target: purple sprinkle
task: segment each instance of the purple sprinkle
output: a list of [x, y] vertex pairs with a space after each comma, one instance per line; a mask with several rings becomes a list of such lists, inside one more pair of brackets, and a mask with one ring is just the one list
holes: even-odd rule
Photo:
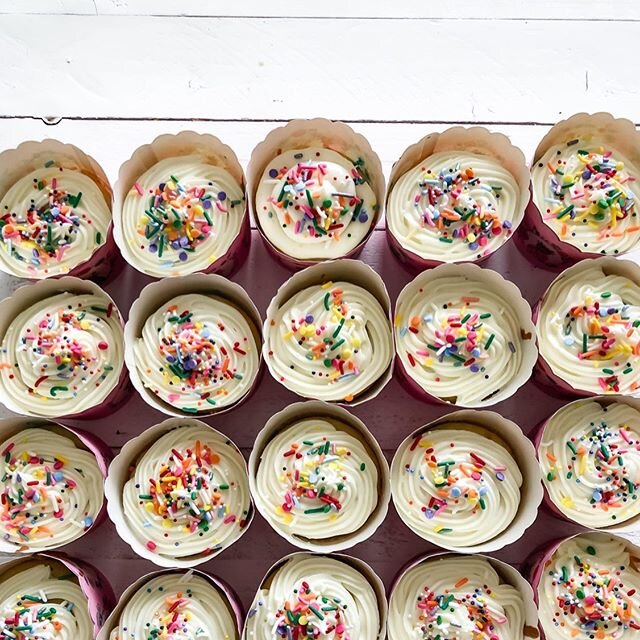
[[425, 512], [426, 519], [432, 519], [434, 516], [435, 515], [433, 510], [429, 509]]
[[226, 200], [227, 195], [226, 192], [222, 191], [221, 190], [218, 194], [218, 198], [221, 202], [222, 201]]
[[166, 183], [160, 183], [159, 186], [159, 190], [162, 191], [163, 191], [166, 185]]
[[475, 242], [471, 242], [473, 243], [469, 243], [469, 249], [473, 251], [477, 250], [479, 245]]
[[270, 177], [272, 178], [276, 178], [278, 174], [278, 171], [274, 168], [275, 169], [270, 169], [269, 174]]
[[192, 358], [188, 358], [183, 361], [183, 365], [184, 369], [189, 371], [194, 369], [196, 366], [196, 362]]
[[608, 314], [611, 315], [615, 314], [617, 311], [617, 309], [613, 308], [609, 308], [607, 311]]
[[180, 248], [180, 244], [179, 240], [175, 240], [171, 242], [171, 247], [176, 250]]
[[204, 209], [210, 209], [212, 206], [211, 200], [208, 198], [202, 202], [202, 205]]
[[512, 222], [508, 220], [505, 220], [503, 223], [503, 228], [507, 229], [511, 229], [512, 227]]
[[155, 244], [150, 244], [148, 248], [151, 253], [156, 253], [157, 251], [157, 245]]
[[177, 360], [176, 359], [175, 357], [171, 355], [167, 355], [166, 358], [167, 362], [172, 363], [173, 363]]
[[503, 473], [502, 472], [498, 472], [497, 474], [496, 472], [496, 479], [500, 481], [503, 481], [505, 477]]
[[189, 239], [185, 236], [181, 236], [179, 239], [179, 244], [181, 248], [183, 248], [189, 245]]
[[183, 251], [183, 252], [180, 253], [178, 257], [179, 257], [180, 261], [186, 261], [188, 258], [187, 253]]
[[474, 363], [475, 364], [470, 365], [470, 369], [473, 373], [477, 373], [480, 370], [478, 365]]
[[305, 318], [305, 322], [309, 324], [313, 322], [314, 320], [314, 316], [309, 314]]
[[363, 212], [360, 213], [358, 219], [360, 223], [365, 223], [367, 222], [369, 218], [367, 213], [363, 211]]
[[587, 169], [582, 173], [582, 177], [584, 180], [588, 180], [591, 176], [591, 172]]

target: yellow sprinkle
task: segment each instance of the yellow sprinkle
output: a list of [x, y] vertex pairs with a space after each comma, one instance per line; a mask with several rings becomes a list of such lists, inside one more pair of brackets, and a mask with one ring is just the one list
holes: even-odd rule
[[333, 285], [332, 281], [329, 281], [325, 283], [321, 286], [322, 289], [326, 289], [331, 287]]

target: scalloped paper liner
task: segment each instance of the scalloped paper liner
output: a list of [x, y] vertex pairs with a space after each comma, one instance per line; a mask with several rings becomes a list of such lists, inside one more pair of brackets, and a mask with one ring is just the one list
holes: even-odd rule
[[[57, 166], [61, 166], [66, 169], [78, 171], [89, 177], [100, 190], [111, 213], [113, 206], [113, 195], [110, 183], [102, 167], [90, 156], [74, 145], [63, 143], [57, 140], [48, 138], [41, 141], [25, 141], [16, 148], [0, 152], [0, 201], [14, 184], [34, 170], [42, 169], [48, 161], [55, 160]], [[83, 278], [95, 278], [106, 279], [111, 273], [118, 253], [113, 236], [113, 222], [110, 222], [104, 244], [65, 275]], [[38, 280], [65, 277], [61, 275], [41, 276], [34, 275], [30, 280]], [[19, 277], [7, 269], [4, 264], [0, 262], [0, 270], [15, 277]]]
[[371, 178], [370, 183], [379, 206], [368, 232], [360, 243], [353, 249], [345, 254], [342, 258], [355, 258], [362, 250], [382, 215], [385, 191], [385, 181], [380, 160], [364, 136], [357, 133], [345, 123], [321, 118], [312, 119], [293, 119], [285, 125], [272, 130], [253, 150], [247, 169], [247, 198], [254, 221], [269, 253], [288, 269], [296, 270], [325, 261], [322, 260], [299, 259], [288, 255], [274, 246], [261, 229], [256, 211], [255, 198], [262, 174], [270, 162], [284, 151], [314, 146], [332, 150], [352, 160], [362, 157]]
[[[276, 381], [301, 397], [305, 397], [279, 380], [277, 373], [272, 370], [270, 362], [268, 334], [274, 315], [279, 308], [298, 292], [316, 284], [320, 284], [330, 281], [334, 282], [341, 281], [349, 282], [361, 287], [369, 292], [378, 301], [389, 320], [389, 327], [392, 331], [391, 318], [391, 305], [389, 295], [381, 276], [365, 263], [357, 260], [343, 258], [318, 263], [294, 274], [280, 286], [267, 309], [266, 316], [263, 326], [263, 358], [269, 372]], [[343, 400], [330, 402], [346, 406], [354, 406], [376, 398], [391, 378], [393, 373], [393, 359], [383, 374], [369, 387], [349, 401]]]
[[[256, 508], [276, 533], [298, 548], [314, 552], [335, 552], [345, 550], [370, 538], [383, 522], [388, 511], [390, 496], [389, 466], [377, 440], [361, 420], [340, 406], [320, 401], [311, 400], [292, 404], [272, 416], [257, 435], [249, 459], [249, 476], [250, 486]], [[379, 491], [377, 505], [363, 526], [355, 532], [331, 538], [313, 540], [289, 533], [284, 528], [277, 528], [263, 511], [259, 502], [256, 498], [259, 492], [257, 484], [257, 473], [263, 451], [274, 436], [295, 423], [310, 418], [328, 419], [334, 423], [342, 424], [359, 435], [374, 456], [379, 475]]]
[[[429, 133], [420, 140], [407, 148], [392, 168], [385, 203], [387, 209], [390, 195], [396, 183], [402, 176], [420, 163], [436, 153], [454, 150], [471, 152], [489, 156], [499, 162], [515, 179], [519, 189], [519, 197], [509, 240], [522, 222], [529, 199], [530, 175], [523, 152], [512, 143], [506, 135], [490, 131], [483, 127], [472, 127], [468, 128], [457, 126], [446, 129], [442, 133], [435, 132]], [[402, 245], [400, 241], [386, 224], [386, 233], [390, 247], [403, 265], [414, 272], [444, 264], [441, 260], [424, 258]], [[496, 250], [478, 259], [463, 262], [479, 264], [498, 251], [507, 243], [507, 239]]]
[[241, 451], [232, 440], [218, 430], [195, 418], [173, 417], [152, 426], [126, 443], [110, 465], [105, 483], [105, 494], [107, 501], [107, 512], [121, 539], [128, 544], [137, 555], [163, 568], [194, 568], [211, 560], [239, 541], [249, 528], [253, 519], [255, 510], [252, 500], [250, 503], [245, 525], [231, 545], [205, 556], [188, 559], [182, 558], [170, 558], [154, 553], [138, 540], [129, 527], [122, 505], [122, 494], [124, 486], [129, 479], [131, 467], [153, 443], [170, 431], [180, 426], [195, 425], [207, 428], [229, 442], [243, 458]]
[[[143, 269], [135, 264], [128, 240], [124, 237], [121, 221], [123, 204], [134, 183], [149, 169], [160, 161], [168, 158], [190, 155], [198, 155], [206, 163], [226, 169], [244, 190], [245, 186], [245, 177], [241, 166], [234, 151], [214, 135], [190, 131], [183, 131], [176, 134], [164, 134], [157, 137], [150, 143], [138, 147], [129, 159], [121, 165], [114, 188], [114, 238], [123, 257], [131, 267], [140, 272], [146, 273]], [[245, 196], [245, 207], [240, 231], [226, 252], [201, 272], [228, 276], [235, 272], [247, 259], [251, 241], [248, 200]], [[145, 274], [152, 278], [159, 279], [155, 274]], [[167, 270], [167, 277], [177, 277]]]
[[[397, 298], [394, 314], [394, 341], [396, 354], [395, 358], [397, 377], [406, 390], [415, 397], [432, 404], [473, 408], [485, 408], [505, 400], [515, 394], [530, 378], [538, 357], [535, 328], [531, 318], [531, 308], [515, 284], [501, 276], [498, 272], [469, 263], [443, 264], [435, 268], [421, 273], [404, 287]], [[425, 291], [433, 279], [450, 276], [465, 277], [488, 287], [499, 289], [504, 300], [517, 314], [520, 325], [524, 355], [522, 365], [517, 375], [506, 388], [493, 396], [490, 401], [479, 405], [464, 405], [447, 401], [425, 390], [410, 374], [398, 354], [399, 347], [395, 330], [398, 306], [404, 295], [416, 282], [421, 282]], [[470, 294], [482, 292], [470, 291]]]
[[[495, 537], [485, 542], [469, 546], [458, 546], [454, 544], [455, 530], [452, 535], [452, 544], [445, 545], [439, 539], [437, 543], [412, 528], [402, 517], [396, 507], [398, 514], [403, 523], [418, 536], [431, 543], [450, 551], [462, 553], [482, 553], [495, 552], [521, 539], [527, 529], [534, 524], [544, 494], [541, 474], [535, 453], [535, 447], [517, 424], [493, 411], [468, 409], [451, 412], [417, 429], [404, 439], [394, 454], [391, 466], [391, 476], [395, 467], [401, 463], [397, 452], [420, 435], [437, 428], [445, 428], [452, 423], [466, 423], [480, 428], [492, 433], [507, 446], [511, 454], [521, 471], [523, 478], [520, 503], [517, 513], [508, 527]], [[392, 492], [392, 498], [395, 507], [395, 499]]]
[[[93, 282], [69, 276], [65, 276], [58, 278], [51, 278], [22, 286], [15, 290], [12, 295], [1, 301], [2, 311], [0, 315], [0, 343], [13, 320], [18, 314], [44, 298], [67, 292], [77, 294], [89, 294], [100, 295], [113, 304], [113, 309], [124, 326], [121, 314], [114, 300], [103, 289]], [[57, 416], [56, 419], [72, 418], [77, 419], [96, 419], [104, 417], [112, 413], [126, 401], [131, 392], [131, 386], [127, 374], [127, 370], [123, 362], [117, 381], [112, 390], [100, 404], [91, 407], [80, 413], [69, 414]], [[13, 412], [22, 415], [33, 417], [44, 417], [37, 414], [30, 413], [18, 405], [0, 383], [0, 402]]]
[[[591, 114], [581, 112], [559, 122], [552, 127], [538, 144], [531, 163], [532, 168], [551, 146], [571, 140], [585, 134], [597, 134], [606, 142], [619, 151], [632, 162], [634, 166], [640, 169], [640, 136], [631, 120], [616, 117], [606, 112]], [[569, 243], [562, 241], [542, 219], [542, 214], [534, 202], [531, 186], [531, 196], [519, 234], [515, 235], [516, 243], [521, 252], [535, 265], [554, 270], [567, 267], [583, 258], [598, 258], [601, 254], [582, 250]]]
[[[235, 408], [250, 398], [258, 387], [263, 371], [263, 341], [261, 332], [262, 320], [259, 312], [246, 291], [239, 285], [220, 275], [196, 273], [190, 275], [161, 280], [145, 286], [137, 299], [133, 302], [125, 328], [125, 361], [133, 387], [148, 405], [169, 416], [202, 418], [222, 414]], [[135, 364], [134, 346], [148, 317], [174, 297], [191, 293], [199, 293], [226, 299], [242, 312], [254, 329], [254, 335], [259, 351], [259, 364], [256, 376], [245, 394], [238, 402], [222, 408], [199, 412], [195, 414], [181, 411], [161, 399], [145, 387]]]
[[208, 581], [224, 599], [234, 619], [237, 631], [237, 637], [231, 640], [239, 640], [242, 632], [244, 615], [241, 603], [236, 594], [227, 583], [212, 574], [196, 569], [166, 569], [148, 573], [138, 579], [128, 587], [124, 591], [115, 607], [104, 623], [95, 640], [109, 640], [111, 632], [117, 627], [121, 615], [126, 605], [134, 594], [143, 588], [151, 580], [162, 575], [177, 573], [192, 573]]

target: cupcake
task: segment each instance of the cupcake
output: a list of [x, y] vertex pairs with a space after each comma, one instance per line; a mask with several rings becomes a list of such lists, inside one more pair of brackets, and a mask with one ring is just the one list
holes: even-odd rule
[[394, 505], [404, 523], [423, 539], [448, 549], [468, 552], [497, 550], [518, 539], [535, 520], [542, 495], [539, 471], [536, 467], [533, 444], [522, 434], [518, 426], [493, 412], [461, 411], [452, 413], [421, 428], [404, 440], [394, 456], [391, 468], [391, 488]]
[[121, 169], [117, 185], [114, 212], [115, 238], [125, 259], [137, 270], [156, 278], [186, 275], [200, 271], [228, 273], [241, 256], [234, 256], [243, 244], [248, 248], [249, 234], [244, 193], [244, 174], [233, 151], [213, 136], [191, 132], [183, 132], [175, 135], [164, 135], [137, 150]]
[[140, 555], [161, 566], [174, 567], [192, 567], [211, 559], [239, 539], [246, 529], [252, 517], [252, 508], [245, 460], [236, 446], [222, 434], [199, 420], [172, 418], [151, 428], [125, 445], [110, 467], [105, 489], [108, 501], [108, 512], [122, 538]]
[[384, 637], [384, 625], [386, 618], [386, 606], [382, 584], [370, 568], [362, 561], [344, 556], [328, 556], [297, 553], [286, 557], [269, 572], [256, 595], [246, 620], [243, 635], [243, 640], [271, 640], [275, 638], [322, 638], [328, 640], [379, 640]]
[[590, 115], [581, 113], [559, 123], [552, 128], [536, 149], [531, 171], [532, 201], [527, 213], [528, 242], [543, 262], [552, 265], [574, 262], [585, 257], [625, 254], [637, 247], [640, 236], [639, 214], [640, 186], [638, 179], [640, 163], [640, 138], [632, 122], [601, 113]]
[[110, 454], [106, 445], [93, 436], [42, 420], [8, 418], [0, 422], [0, 531], [0, 551], [12, 553], [27, 553], [55, 549], [78, 539], [102, 519], [104, 500], [103, 477]]
[[638, 550], [621, 538], [602, 533], [583, 533], [563, 541], [544, 557], [535, 570], [533, 583], [538, 602], [540, 625], [547, 640], [630, 640], [638, 637], [640, 629], [640, 601], [637, 594], [640, 590], [640, 558]]
[[410, 390], [419, 397], [466, 407], [483, 407], [492, 405], [509, 397], [529, 379], [537, 354], [530, 308], [514, 284], [503, 279], [498, 273], [472, 265], [443, 265], [419, 275], [402, 290], [397, 300], [394, 325], [396, 344], [396, 357], [402, 377]]
[[0, 320], [0, 399], [8, 409], [24, 415], [46, 417], [90, 417], [113, 409], [128, 391], [123, 375], [124, 356], [122, 320], [118, 310], [108, 295], [92, 282], [67, 277], [52, 281], [44, 281], [17, 289], [11, 297], [3, 300], [3, 316]]
[[308, 268], [288, 280], [279, 290], [269, 306], [264, 327], [264, 358], [273, 377], [287, 388], [304, 397], [328, 401], [355, 404], [374, 397], [390, 378], [393, 350], [393, 341], [388, 314], [388, 295], [381, 279], [372, 269], [359, 261], [341, 260]]
[[230, 601], [230, 594], [217, 580], [203, 573], [191, 571], [175, 571], [151, 574], [140, 579], [124, 594], [118, 607], [101, 630], [98, 640], [133, 640], [169, 638], [182, 638], [228, 640], [240, 640], [238, 605]]
[[387, 231], [391, 246], [402, 261], [413, 267], [422, 269], [444, 263], [477, 261], [487, 257], [506, 242], [519, 225], [529, 198], [529, 175], [522, 152], [511, 144], [506, 136], [478, 127], [469, 128], [455, 127], [440, 133], [432, 133], [407, 149], [392, 170], [386, 208]]
[[567, 518], [588, 528], [621, 527], [632, 528], [640, 514], [640, 415], [638, 408], [620, 399], [599, 397], [575, 401], [563, 407], [550, 417], [543, 426], [538, 439], [538, 457], [548, 498], [555, 509]]
[[73, 145], [66, 145], [51, 139], [38, 142], [27, 142], [0, 155], [0, 268], [3, 272], [17, 277], [37, 280], [69, 274], [80, 277], [105, 276], [110, 269], [114, 252], [111, 223], [112, 192], [104, 172], [95, 161]]
[[536, 309], [536, 324], [540, 353], [538, 365], [538, 380], [555, 392], [578, 396], [615, 393], [626, 395], [637, 395], [640, 381], [640, 269], [634, 263], [607, 258], [585, 260], [562, 272], [552, 283], [543, 296]]
[[347, 548], [371, 536], [385, 517], [389, 498], [388, 481], [388, 466], [380, 447], [362, 422], [342, 408], [319, 402], [310, 401], [291, 405], [271, 418], [258, 435], [249, 462], [251, 490], [257, 509], [278, 533], [297, 546], [311, 550], [335, 551]]
[[135, 387], [150, 405], [170, 415], [210, 415], [232, 408], [248, 397], [256, 382], [261, 362], [260, 316], [248, 295], [241, 287], [219, 276], [197, 274], [148, 285], [134, 303], [125, 330], [126, 351], [125, 358]]
[[356, 255], [377, 223], [384, 190], [384, 181], [379, 160], [365, 139], [343, 123], [315, 119], [311, 120], [295, 120], [273, 131], [254, 150], [248, 168], [249, 182], [248, 191], [258, 227], [269, 247], [289, 266], [300, 267], [324, 260]]
[[409, 638], [433, 638], [505, 640], [522, 640], [539, 637], [537, 631], [531, 624], [535, 624], [536, 618], [531, 590], [524, 580], [514, 569], [494, 559], [481, 556], [459, 556], [447, 554], [420, 559], [401, 575], [393, 587], [389, 603], [388, 640], [405, 640]]

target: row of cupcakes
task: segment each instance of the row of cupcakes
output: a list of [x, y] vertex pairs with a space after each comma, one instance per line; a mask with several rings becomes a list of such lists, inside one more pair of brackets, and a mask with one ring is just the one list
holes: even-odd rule
[[15, 276], [38, 279], [67, 274], [83, 277], [105, 275], [113, 263], [114, 239], [126, 261], [142, 273], [158, 278], [204, 271], [228, 274], [244, 260], [250, 242], [249, 209], [271, 252], [289, 267], [298, 268], [323, 260], [355, 256], [379, 221], [385, 203], [389, 243], [404, 263], [419, 269], [443, 263], [480, 261], [502, 246], [524, 220], [519, 244], [540, 263], [557, 268], [585, 257], [626, 254], [638, 245], [640, 137], [631, 121], [602, 114], [578, 114], [555, 125], [538, 145], [529, 172], [523, 154], [505, 136], [480, 127], [451, 129], [428, 135], [407, 149], [392, 169], [387, 193], [380, 161], [365, 138], [343, 123], [324, 120], [296, 120], [271, 132], [253, 151], [246, 179], [234, 152], [214, 136], [189, 132], [162, 136], [138, 149], [122, 167], [113, 193], [101, 166], [76, 147], [51, 140], [30, 142], [0, 155], [0, 269]]
[[495, 551], [517, 541], [534, 522], [546, 488], [546, 504], [554, 514], [585, 527], [623, 533], [632, 532], [640, 520], [640, 406], [635, 399], [604, 397], [581, 399], [561, 408], [535, 431], [535, 446], [514, 423], [491, 411], [465, 410], [451, 413], [413, 431], [397, 448], [390, 468], [379, 445], [362, 421], [341, 407], [316, 401], [292, 404], [272, 417], [258, 434], [247, 465], [238, 447], [225, 435], [195, 418], [169, 418], [126, 443], [112, 462], [109, 448], [93, 435], [43, 420], [17, 417], [0, 422], [1, 552], [19, 554], [53, 550], [76, 540], [104, 520], [106, 495], [108, 512], [119, 534], [137, 554], [163, 567], [193, 568], [212, 558], [240, 539], [252, 522], [255, 508], [277, 533], [299, 549], [334, 552], [346, 549], [371, 537], [386, 518], [390, 497], [402, 521], [419, 537], [448, 550], [468, 553]]
[[92, 640], [134, 640], [177, 637], [228, 640], [268, 640], [316, 638], [331, 640], [404, 640], [408, 638], [496, 640], [539, 639], [541, 631], [546, 640], [626, 640], [636, 637], [640, 626], [640, 550], [622, 538], [602, 533], [587, 533], [553, 542], [532, 556], [529, 568], [530, 585], [513, 567], [492, 557], [477, 555], [433, 554], [416, 558], [400, 571], [386, 595], [381, 580], [366, 562], [349, 556], [296, 553], [282, 558], [266, 572], [245, 619], [235, 593], [221, 580], [198, 570], [167, 570], [145, 575], [125, 591], [114, 610], [113, 592], [99, 571], [63, 556], [41, 554], [0, 567], [0, 632], [7, 638], [35, 638], [39, 640]]
[[94, 282], [71, 277], [51, 279], [17, 289], [11, 297], [4, 300], [0, 328], [0, 402], [16, 413], [41, 417], [94, 417], [112, 412], [130, 392], [127, 374], [144, 400], [156, 409], [173, 416], [209, 416], [235, 407], [256, 389], [263, 359], [275, 380], [302, 397], [352, 405], [374, 398], [391, 378], [395, 356], [397, 376], [412, 393], [428, 401], [474, 408], [488, 407], [513, 395], [529, 378], [535, 365], [535, 380], [556, 395], [585, 396], [607, 393], [640, 396], [640, 267], [628, 261], [605, 257], [582, 261], [562, 272], [552, 283], [532, 312], [516, 286], [493, 271], [473, 265], [443, 265], [421, 273], [400, 292], [392, 322], [390, 299], [381, 277], [363, 262], [345, 259], [321, 263], [296, 273], [280, 287], [267, 310], [265, 322], [245, 290], [221, 276], [198, 274], [148, 284], [131, 307], [126, 327], [112, 299]]

